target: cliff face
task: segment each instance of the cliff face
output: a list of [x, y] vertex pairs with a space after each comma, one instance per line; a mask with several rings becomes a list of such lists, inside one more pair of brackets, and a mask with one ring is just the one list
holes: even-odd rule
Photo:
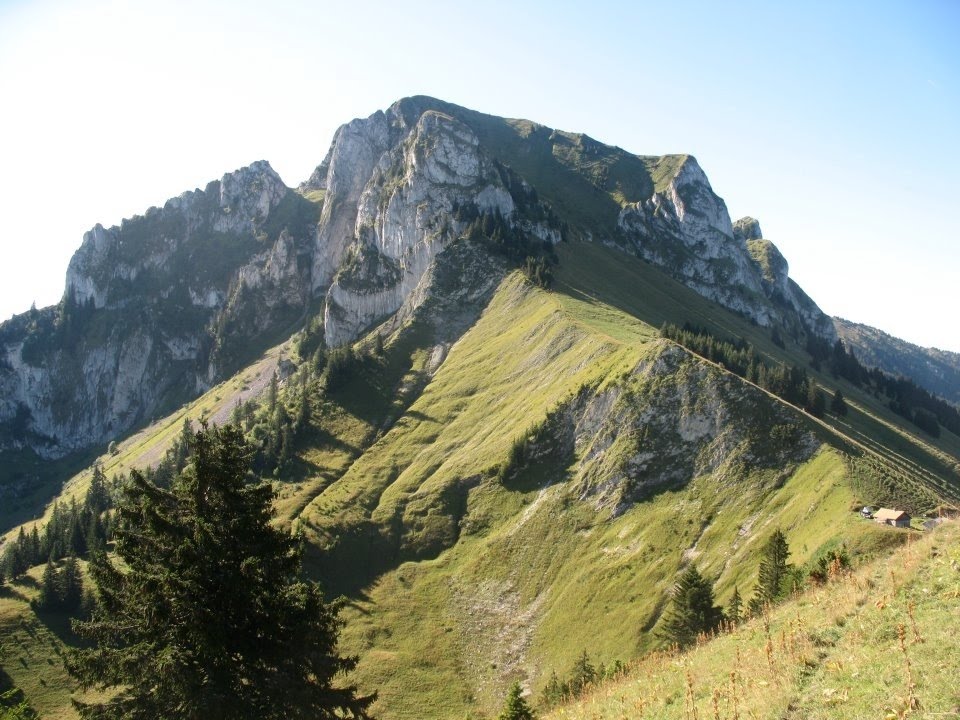
[[[833, 324], [787, 275], [787, 265], [774, 246], [761, 238], [758, 222], [748, 219], [736, 227], [694, 157], [637, 158], [587, 138], [526, 123], [493, 118], [428, 98], [410, 98], [364, 120], [356, 120], [338, 130], [329, 153], [303, 189], [326, 191], [326, 201], [318, 232], [313, 268], [313, 290], [326, 294], [326, 340], [331, 347], [355, 339], [364, 328], [391, 315], [410, 297], [433, 258], [465, 229], [453, 210], [470, 204], [483, 213], [496, 213], [527, 235], [551, 243], [559, 242], [567, 215], [581, 238], [618, 245], [658, 266], [699, 293], [766, 326], [782, 325], [797, 337], [809, 332], [834, 339]], [[606, 203], [593, 202], [587, 219], [567, 208], [578, 194], [605, 197]], [[540, 211], [530, 214], [518, 194], [518, 184], [531, 189]], [[625, 189], [639, 200], [625, 202]]]
[[[436, 293], [436, 260], [469, 232], [485, 227], [482, 247], [507, 257], [500, 232], [520, 241], [519, 262], [527, 252], [546, 257], [562, 238], [608, 244], [644, 258], [703, 295], [766, 326], [781, 325], [797, 337], [809, 331], [834, 338], [832, 323], [787, 276], [787, 265], [774, 246], [762, 239], [756, 221], [734, 223], [692, 156], [639, 157], [586, 138], [521, 121], [495, 118], [429, 98], [410, 98], [338, 129], [326, 158], [297, 192], [287, 188], [266, 162], [258, 162], [111, 228], [93, 227], [70, 263], [60, 306], [21, 315], [0, 327], [0, 449], [30, 447], [50, 457], [112, 439], [160, 410], [183, 401], [225, 376], [272, 342], [290, 335], [311, 304], [322, 301], [326, 344], [332, 347], [353, 341], [381, 321], [411, 316]], [[476, 252], [459, 249], [446, 262], [444, 276], [471, 276], [479, 268], [503, 265], [477, 260]], [[479, 303], [486, 294], [463, 290]], [[473, 278], [465, 287], [490, 285]]]
[[[258, 344], [257, 335], [285, 318], [301, 314], [309, 296], [309, 271], [298, 266], [298, 254], [310, 246], [310, 206], [286, 187], [268, 164], [260, 161], [209, 184], [205, 189], [188, 192], [115, 227], [96, 226], [86, 234], [68, 269], [64, 297], [59, 306], [18, 316], [0, 327], [0, 439], [0, 449], [30, 447], [44, 456], [53, 457], [112, 439], [157, 412], [189, 398], [231, 370]], [[261, 298], [255, 303], [241, 301], [255, 292]]]
[[480, 214], [495, 214], [514, 223], [521, 222], [514, 201], [491, 157], [483, 151], [478, 137], [465, 123], [440, 111], [428, 110], [410, 119], [400, 105], [339, 129], [327, 159], [312, 177], [308, 187], [326, 190], [325, 207], [318, 229], [313, 272], [313, 289], [325, 293], [325, 334], [327, 345], [334, 346], [353, 340], [374, 322], [390, 316], [412, 297], [437, 255], [464, 231], [464, 223], [455, 217], [457, 208], [469, 206]]
[[[714, 193], [706, 176], [694, 158], [685, 155], [665, 182], [648, 199], [625, 206], [618, 219], [618, 226], [641, 257], [661, 267], [676, 278], [702, 295], [749, 317], [762, 326], [783, 325], [797, 335], [808, 332], [832, 339], [835, 335], [831, 321], [789, 277], [787, 262], [772, 243], [762, 238], [759, 223], [751, 217], [732, 223], [723, 200]], [[661, 163], [675, 161], [666, 157]]]

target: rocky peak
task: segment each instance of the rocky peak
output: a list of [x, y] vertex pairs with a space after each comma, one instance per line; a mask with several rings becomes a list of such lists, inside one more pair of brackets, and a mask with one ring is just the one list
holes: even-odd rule
[[250, 229], [258, 223], [263, 221], [287, 194], [289, 190], [267, 161], [261, 160], [222, 177], [219, 184], [219, 204], [221, 215], [214, 224], [217, 229], [239, 231], [236, 217]]
[[28, 446], [43, 455], [53, 457], [115, 437], [166, 403], [181, 403], [231, 370], [256, 348], [265, 329], [300, 317], [309, 298], [309, 277], [301, 270], [303, 249], [312, 247], [312, 234], [303, 230], [316, 225], [314, 204], [290, 191], [267, 162], [260, 161], [230, 173], [200, 189], [182, 194], [108, 229], [99, 224], [86, 233], [68, 268], [64, 296], [59, 308], [48, 308], [49, 320], [23, 332], [11, 328], [0, 348], [0, 427], [12, 417], [30, 417], [16, 437], [0, 435], [0, 449]]
[[734, 235], [740, 240], [744, 242], [751, 240], [762, 239], [762, 233], [760, 228], [759, 221], [751, 217], [747, 216], [739, 219], [733, 225]]
[[761, 290], [761, 283], [743, 240], [736, 237], [725, 203], [714, 193], [704, 172], [693, 156], [665, 156], [654, 165], [654, 175], [659, 178], [652, 195], [647, 199], [625, 205], [619, 215], [618, 226], [626, 241], [645, 259], [664, 268], [668, 273], [710, 299], [751, 317], [762, 325], [772, 325], [777, 316], [766, 303], [756, 302]]
[[798, 332], [812, 332], [831, 341], [837, 337], [832, 322], [806, 293], [789, 277], [789, 266], [786, 259], [773, 242], [762, 237], [759, 222], [750, 216], [738, 220], [734, 225], [735, 232], [745, 243], [750, 256], [760, 277], [764, 294], [779, 309], [782, 323], [788, 327], [793, 327]]
[[455, 207], [469, 204], [481, 212], [494, 212], [506, 218], [514, 212], [514, 203], [491, 159], [482, 151], [478, 137], [466, 123], [437, 109], [426, 109], [414, 120], [409, 104], [399, 103], [386, 112], [344, 126], [335, 138], [327, 173], [325, 207], [318, 232], [313, 281], [315, 290], [326, 290], [325, 331], [327, 344], [338, 345], [353, 339], [375, 319], [387, 317], [399, 309], [420, 283], [431, 263], [461, 229], [453, 218]]

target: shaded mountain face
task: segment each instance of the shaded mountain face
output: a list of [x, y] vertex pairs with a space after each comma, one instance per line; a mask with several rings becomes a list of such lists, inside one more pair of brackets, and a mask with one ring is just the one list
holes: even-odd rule
[[[761, 238], [757, 222], [733, 222], [693, 156], [642, 157], [592, 140], [525, 121], [492, 117], [426, 97], [415, 97], [339, 128], [325, 159], [297, 191], [287, 188], [266, 162], [258, 162], [111, 228], [92, 228], [70, 264], [60, 305], [20, 315], [0, 326], [0, 449], [29, 449], [51, 458], [116, 438], [134, 426], [210, 387], [278, 339], [288, 336], [311, 310], [322, 308], [326, 345], [340, 346], [403, 309], [408, 316], [431, 297], [431, 266], [457, 239], [477, 228], [495, 235], [489, 253], [514, 258], [551, 256], [550, 248], [563, 241], [601, 243], [642, 258], [703, 295], [763, 326], [780, 327], [799, 340], [807, 332], [833, 339], [833, 324], [787, 275], [787, 263], [772, 244]], [[482, 271], [483, 263], [462, 267], [464, 276]]]
[[19, 315], [0, 327], [0, 449], [30, 447], [44, 457], [55, 457], [117, 437], [135, 424], [182, 403], [249, 360], [264, 344], [264, 336], [274, 335], [301, 317], [311, 294], [308, 258], [318, 211], [315, 204], [287, 188], [266, 162], [259, 162], [178, 197], [110, 229], [98, 225], [86, 234], [68, 269], [64, 296], [59, 305]]
[[832, 318], [838, 335], [867, 367], [875, 367], [895, 376], [904, 376], [910, 378], [922, 387], [956, 405], [960, 405], [960, 354], [933, 348], [924, 348], [899, 339], [875, 328], [840, 318]]

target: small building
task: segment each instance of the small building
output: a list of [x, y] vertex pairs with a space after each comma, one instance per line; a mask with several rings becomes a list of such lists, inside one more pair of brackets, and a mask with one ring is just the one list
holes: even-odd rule
[[882, 508], [874, 514], [874, 520], [879, 523], [890, 525], [896, 527], [910, 527], [911, 517], [906, 511]]

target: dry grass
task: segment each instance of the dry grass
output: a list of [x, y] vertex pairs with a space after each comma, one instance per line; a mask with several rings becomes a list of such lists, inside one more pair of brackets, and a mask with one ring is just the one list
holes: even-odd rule
[[960, 713], [960, 692], [955, 679], [960, 676], [960, 527], [956, 521], [855, 572], [836, 576], [833, 580], [683, 654], [655, 653], [635, 662], [621, 678], [597, 687], [579, 701], [553, 710], [546, 718], [577, 720], [636, 718], [730, 719], [765, 718], [914, 718], [957, 717]]

